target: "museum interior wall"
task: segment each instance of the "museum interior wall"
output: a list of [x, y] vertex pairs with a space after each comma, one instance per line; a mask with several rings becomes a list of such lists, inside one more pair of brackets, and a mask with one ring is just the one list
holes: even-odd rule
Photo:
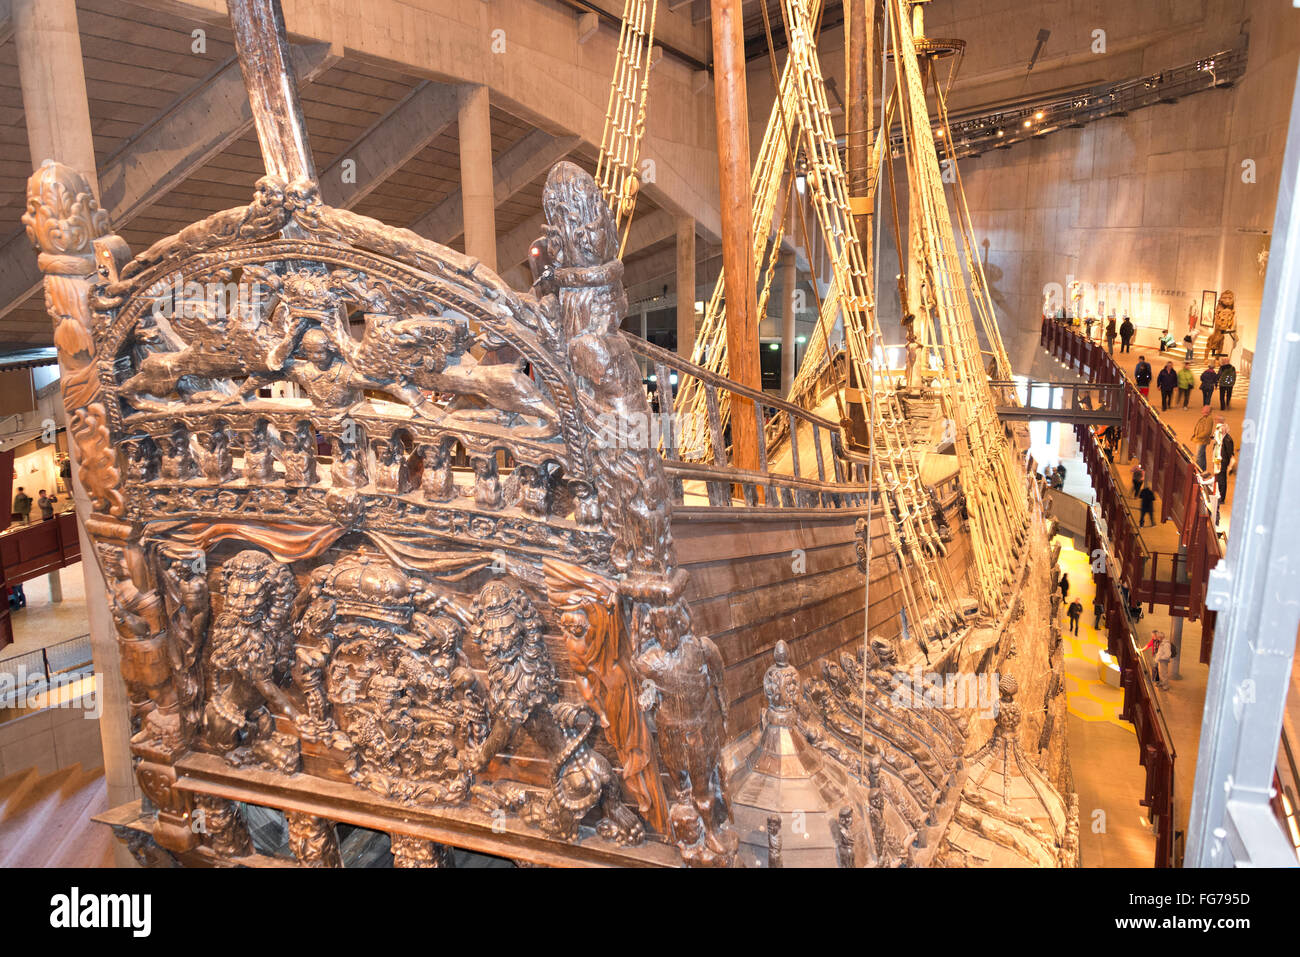
[[[1165, 315], [1177, 330], [1193, 300], [1199, 306], [1203, 290], [1234, 290], [1243, 347], [1253, 351], [1290, 105], [1300, 47], [1300, 33], [1290, 6], [1263, 2], [1238, 5], [1207, 5], [1230, 17], [1244, 7], [1250, 55], [1245, 75], [1236, 85], [1086, 125], [965, 161], [961, 167], [972, 216], [985, 245], [985, 264], [1001, 326], [1015, 369], [1026, 372], [1035, 355], [1045, 284], [1067, 285], [1068, 276], [1093, 284], [1151, 285], [1150, 304], [1144, 304], [1145, 322], [1163, 329]], [[1170, 45], [1166, 66], [1187, 62], [1215, 48]], [[1228, 24], [1217, 34], [1226, 39], [1237, 32]], [[1160, 68], [1149, 55], [1143, 69]], [[1130, 313], [1141, 326], [1140, 312], [1131, 305]], [[1253, 160], [1253, 181], [1243, 166]]]

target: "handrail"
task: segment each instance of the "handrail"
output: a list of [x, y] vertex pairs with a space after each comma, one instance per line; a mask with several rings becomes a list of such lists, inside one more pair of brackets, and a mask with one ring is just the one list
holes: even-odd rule
[[[1141, 749], [1140, 761], [1147, 773], [1144, 797], [1141, 803], [1149, 808], [1156, 819], [1157, 838], [1155, 866], [1160, 867], [1176, 867], [1174, 821], [1176, 779], [1174, 769], [1177, 753], [1173, 737], [1143, 659], [1139, 636], [1123, 604], [1116, 578], [1103, 570], [1094, 572], [1094, 580], [1099, 590], [1105, 588], [1106, 622], [1108, 651], [1119, 660], [1124, 699], [1121, 717], [1134, 725]], [[1111, 567], [1109, 543], [1101, 533], [1101, 517], [1095, 505], [1088, 510], [1091, 531], [1109, 558], [1106, 567]], [[1155, 743], [1147, 738], [1149, 729], [1155, 730]]]
[[[1161, 520], [1173, 520], [1180, 528], [1180, 555], [1173, 557], [1173, 586], [1162, 597], [1153, 564], [1149, 603], [1163, 602], [1185, 611], [1190, 619], [1204, 619], [1200, 661], [1208, 663], [1213, 641], [1214, 613], [1204, 607], [1209, 571], [1223, 556], [1214, 521], [1196, 478], [1200, 473], [1189, 450], [1182, 444], [1145, 397], [1141, 395], [1100, 342], [1086, 338], [1060, 320], [1043, 317], [1039, 342], [1053, 355], [1094, 383], [1124, 386], [1126, 410], [1123, 426], [1131, 450], [1153, 475], [1161, 476]], [[1079, 430], [1082, 447], [1100, 461], [1095, 441], [1087, 441], [1091, 430]], [[1146, 551], [1136, 530], [1125, 529], [1137, 539], [1137, 547], [1154, 561], [1159, 558]], [[1188, 598], [1185, 608], [1175, 602], [1186, 584]], [[1180, 561], [1189, 581], [1178, 582]], [[1121, 513], [1128, 519], [1126, 508]]]
[[[685, 482], [698, 482], [706, 490], [709, 508], [729, 507], [801, 508], [814, 507], [843, 508], [864, 507], [875, 498], [867, 479], [867, 462], [847, 454], [840, 425], [785, 400], [743, 385], [625, 332], [624, 337], [633, 353], [646, 360], [654, 371], [659, 410], [650, 412], [661, 434], [646, 439], [661, 452], [665, 471], [670, 480], [672, 502], [679, 507], [687, 507]], [[769, 460], [767, 440], [760, 444], [758, 470], [740, 469], [732, 464], [720, 413], [722, 394], [749, 402], [761, 434], [773, 440], [779, 437], [783, 428], [789, 432], [789, 472], [775, 470]], [[678, 376], [679, 388], [685, 376], [699, 381], [707, 400], [707, 447], [691, 450], [678, 447], [683, 430], [676, 424], [670, 371]], [[796, 423], [811, 430], [813, 461], [802, 463]]]

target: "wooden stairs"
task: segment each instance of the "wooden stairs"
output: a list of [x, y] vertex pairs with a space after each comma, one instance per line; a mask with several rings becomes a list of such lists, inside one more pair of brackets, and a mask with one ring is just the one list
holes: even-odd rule
[[111, 829], [91, 821], [91, 816], [107, 810], [108, 802], [102, 766], [87, 772], [78, 764], [41, 776], [34, 767], [0, 779], [0, 868], [29, 867], [114, 867]]

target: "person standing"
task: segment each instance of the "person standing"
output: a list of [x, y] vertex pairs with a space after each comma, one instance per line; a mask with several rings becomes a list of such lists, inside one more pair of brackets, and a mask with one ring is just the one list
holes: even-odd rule
[[1218, 370], [1211, 365], [1203, 371], [1200, 377], [1200, 386], [1203, 396], [1203, 404], [1209, 406], [1212, 402], [1213, 396], [1218, 384]]
[[1218, 511], [1227, 494], [1228, 478], [1229, 474], [1235, 466], [1235, 443], [1231, 435], [1225, 419], [1219, 415], [1217, 424], [1222, 428], [1219, 449], [1219, 466], [1217, 478], [1218, 501], [1216, 505], [1216, 527], [1219, 521]]
[[1069, 620], [1071, 633], [1075, 635], [1079, 635], [1079, 622], [1083, 609], [1082, 605], [1076, 597], [1069, 605], [1067, 611], [1067, 616]]
[[1220, 358], [1217, 383], [1219, 391], [1220, 403], [1220, 410], [1225, 411], [1229, 408], [1236, 377], [1236, 371], [1226, 355]]
[[1154, 650], [1157, 682], [1160, 689], [1165, 691], [1169, 690], [1169, 681], [1172, 668], [1173, 650], [1172, 641], [1165, 632], [1158, 630], [1153, 630], [1151, 639], [1144, 650]]
[[1068, 575], [1064, 572], [1062, 572], [1058, 585], [1060, 589], [1063, 601], [1068, 598], [1069, 586], [1069, 582]]
[[1162, 402], [1162, 411], [1167, 411], [1171, 406], [1174, 389], [1178, 387], [1178, 372], [1174, 369], [1172, 361], [1167, 361], [1165, 365], [1157, 377], [1157, 385], [1161, 394]]
[[54, 506], [58, 501], [56, 496], [51, 495], [47, 495], [46, 490], [41, 489], [39, 493], [37, 504], [41, 512], [42, 520], [46, 521], [54, 519]]
[[1122, 323], [1119, 328], [1119, 333], [1121, 341], [1121, 353], [1130, 352], [1131, 342], [1135, 332], [1135, 328], [1128, 316], [1125, 316]]
[[25, 525], [30, 522], [30, 514], [32, 506], [32, 500], [30, 496], [26, 494], [23, 487], [18, 487], [13, 503], [13, 514], [17, 515]]
[[1147, 517], [1150, 516], [1152, 527], [1156, 525], [1154, 517], [1154, 512], [1155, 494], [1148, 484], [1141, 489], [1139, 496], [1141, 502], [1139, 528], [1144, 527]]
[[1116, 319], [1112, 316], [1107, 320], [1105, 334], [1109, 354], [1114, 356], [1114, 345], [1117, 334], [1116, 329]]
[[1191, 441], [1196, 447], [1196, 461], [1199, 469], [1203, 472], [1207, 468], [1206, 450], [1214, 435], [1214, 422], [1211, 407], [1208, 403], [1203, 406], [1201, 415], [1196, 422], [1192, 430]]
[[1152, 377], [1152, 370], [1150, 364], [1146, 361], [1145, 356], [1140, 355], [1139, 360], [1134, 369], [1134, 378], [1140, 394], [1145, 398], [1149, 396], [1149, 388]]
[[1135, 498], [1140, 496], [1145, 478], [1145, 473], [1140, 461], [1135, 461], [1131, 470], [1132, 493]]
[[1182, 369], [1177, 372], [1176, 383], [1180, 393], [1181, 403], [1181, 408], [1189, 408], [1190, 394], [1195, 381], [1195, 377], [1190, 367], [1190, 362], [1184, 362]]
[[1101, 623], [1105, 610], [1105, 606], [1099, 593], [1094, 598], [1093, 610], [1094, 618], [1094, 630], [1099, 630], [1101, 627]]
[[1056, 488], [1063, 489], [1066, 477], [1066, 470], [1063, 464], [1059, 463], [1058, 464], [1055, 471], [1056, 479]]

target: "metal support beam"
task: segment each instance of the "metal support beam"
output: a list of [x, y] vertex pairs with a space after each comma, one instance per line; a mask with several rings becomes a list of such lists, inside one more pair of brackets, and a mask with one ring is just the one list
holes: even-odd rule
[[1243, 432], [1227, 556], [1210, 572], [1205, 605], [1219, 613], [1208, 681], [1188, 831], [1186, 866], [1297, 866], [1296, 854], [1269, 805], [1300, 614], [1300, 545], [1293, 531], [1300, 523], [1300, 395], [1293, 386], [1300, 380], [1300, 135], [1300, 99], [1293, 100], [1273, 233], [1274, 239], [1261, 306], [1257, 348], [1245, 418], [1255, 429]]

